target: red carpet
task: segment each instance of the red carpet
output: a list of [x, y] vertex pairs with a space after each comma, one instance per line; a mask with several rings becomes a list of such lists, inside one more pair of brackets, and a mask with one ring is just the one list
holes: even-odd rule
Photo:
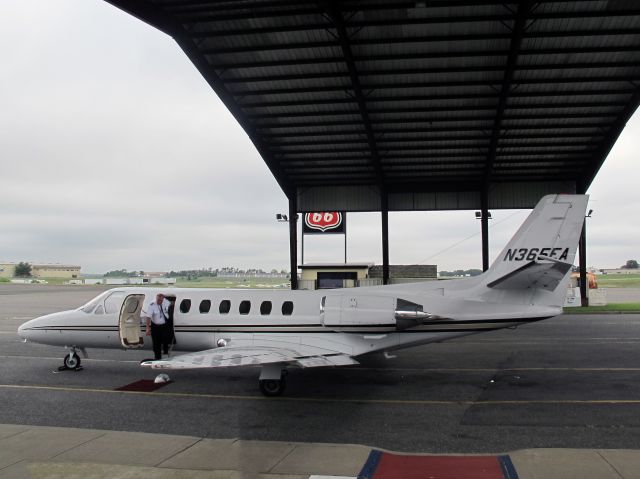
[[165, 383], [155, 383], [154, 380], [143, 379], [115, 389], [117, 391], [124, 391], [147, 392], [151, 392], [156, 390], [170, 383], [167, 382]]
[[370, 455], [368, 460], [357, 479], [494, 479], [517, 479], [517, 474], [509, 456], [415, 456], [385, 453], [373, 450]]

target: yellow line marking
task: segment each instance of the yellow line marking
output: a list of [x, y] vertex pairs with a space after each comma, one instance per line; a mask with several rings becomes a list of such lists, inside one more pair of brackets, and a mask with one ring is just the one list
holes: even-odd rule
[[26, 385], [14, 385], [0, 384], [0, 388], [5, 389], [34, 390], [40, 390], [64, 392], [73, 392], [121, 394], [163, 397], [233, 400], [313, 402], [354, 403], [401, 405], [446, 406], [486, 406], [543, 404], [550, 405], [640, 405], [640, 399], [567, 400], [498, 400], [476, 401], [462, 400], [458, 401], [436, 400], [405, 400], [383, 399], [349, 398], [325, 398], [303, 397], [273, 397], [238, 395], [224, 395], [196, 393], [149, 392], [133, 391], [118, 391], [110, 389], [61, 387]]
[[358, 367], [345, 367], [342, 369], [357, 370], [384, 371], [399, 372], [397, 371], [420, 372], [468, 372], [472, 373], [477, 372], [502, 373], [507, 372], [640, 372], [640, 368], [615, 368], [593, 367], [585, 367], [577, 368], [565, 367], [545, 368], [541, 367], [517, 368], [391, 368], [382, 367], [378, 368]]
[[[37, 357], [33, 356], [13, 355], [0, 355], [0, 359], [10, 359], [14, 358], [19, 359], [44, 360], [60, 361], [70, 353], [66, 353], [56, 357]], [[108, 359], [103, 359], [87, 358], [81, 357], [82, 362], [86, 361], [95, 362], [105, 362], [128, 363], [137, 363], [139, 364], [141, 360], [130, 360]]]
[[[494, 373], [517, 372], [640, 372], [640, 367], [579, 367], [575, 368], [569, 367], [526, 367], [504, 368], [405, 368], [385, 367], [343, 366], [342, 370], [356, 371], [423, 372], [427, 373], [438, 372], [446, 373], [450, 372], [463, 373]], [[0, 355], [0, 359], [23, 359], [36, 360], [57, 361], [61, 360], [64, 356], [54, 357], [24, 356], [22, 355]], [[93, 358], [81, 358], [83, 362], [99, 362], [132, 363], [139, 364], [140, 360], [101, 359]], [[251, 367], [256, 368], [260, 366], [248, 365], [244, 367]]]
[[[618, 341], [633, 342], [640, 341], [640, 338], [627, 337], [621, 338], [541, 338], [543, 337], [535, 338], [529, 338], [525, 340], [515, 341], [511, 341], [507, 338], [502, 339], [482, 338], [470, 339], [464, 342], [473, 343], [471, 342], [480, 343], [509, 343], [513, 342], [514, 344], [519, 343], [554, 343], [561, 342], [559, 343], [589, 341]], [[463, 342], [463, 337], [462, 339], [458, 342]]]

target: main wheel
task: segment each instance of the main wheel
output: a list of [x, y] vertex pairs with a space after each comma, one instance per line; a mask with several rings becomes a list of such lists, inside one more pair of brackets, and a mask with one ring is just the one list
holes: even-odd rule
[[278, 396], [282, 394], [285, 388], [286, 384], [284, 378], [279, 379], [281, 380], [271, 379], [259, 380], [259, 386], [262, 393], [266, 396], [271, 397]]
[[79, 367], [81, 363], [81, 360], [78, 354], [74, 352], [74, 353], [70, 355], [66, 355], [64, 358], [64, 366], [69, 369], [75, 369]]

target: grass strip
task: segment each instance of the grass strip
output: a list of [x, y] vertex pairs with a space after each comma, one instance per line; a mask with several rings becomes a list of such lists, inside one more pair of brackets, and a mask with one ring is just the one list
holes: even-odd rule
[[603, 306], [575, 307], [569, 307], [563, 308], [564, 313], [573, 314], [583, 314], [607, 312], [618, 313], [640, 313], [640, 303], [613, 303]]

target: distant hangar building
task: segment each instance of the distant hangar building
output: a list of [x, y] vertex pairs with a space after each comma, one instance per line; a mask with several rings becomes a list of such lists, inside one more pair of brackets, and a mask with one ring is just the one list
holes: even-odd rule
[[[74, 279], [79, 278], [81, 269], [81, 266], [73, 265], [38, 263], [29, 263], [31, 266], [31, 273], [33, 278], [44, 279], [51, 278]], [[11, 278], [15, 277], [15, 270], [18, 263], [9, 262], [11, 263], [0, 263], [0, 277], [7, 278]]]

